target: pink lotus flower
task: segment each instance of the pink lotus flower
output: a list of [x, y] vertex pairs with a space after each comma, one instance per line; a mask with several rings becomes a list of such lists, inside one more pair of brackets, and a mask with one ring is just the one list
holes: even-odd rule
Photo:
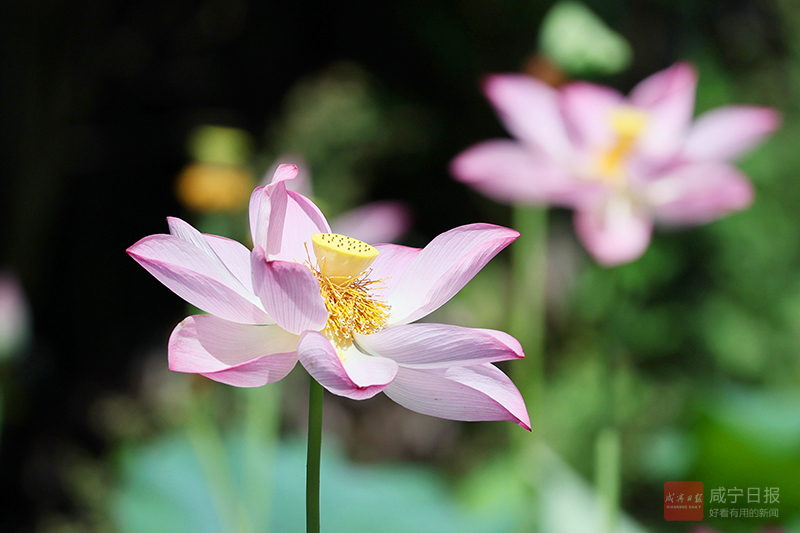
[[610, 88], [582, 82], [569, 84], [558, 91], [533, 78], [511, 74], [489, 76], [483, 89], [506, 127], [518, 140], [490, 140], [466, 150], [451, 163], [453, 176], [496, 200], [512, 203], [547, 203], [574, 208], [577, 234], [589, 252], [602, 264], [611, 265], [632, 261], [643, 254], [649, 243], [654, 220], [669, 225], [701, 224], [749, 206], [754, 196], [750, 181], [730, 163], [778, 128], [781, 119], [774, 109], [749, 106], [730, 106], [709, 111], [692, 122], [697, 74], [691, 66], [681, 62], [640, 82], [627, 97]]
[[254, 248], [252, 252], [236, 241], [201, 233], [177, 218], [168, 218], [170, 234], [147, 236], [126, 250], [137, 262], [184, 300], [211, 314], [189, 316], [174, 329], [169, 342], [169, 367], [174, 371], [197, 373], [226, 384], [247, 388], [277, 381], [286, 376], [299, 360], [313, 378], [334, 394], [354, 399], [367, 399], [382, 391], [402, 406], [421, 413], [456, 420], [510, 420], [530, 430], [529, 419], [523, 399], [509, 378], [490, 363], [524, 357], [521, 346], [514, 338], [500, 331], [424, 323], [412, 324], [449, 300], [496, 254], [520, 235], [516, 231], [488, 224], [472, 224], [444, 232], [423, 249], [387, 244], [374, 246], [330, 232], [329, 224], [316, 206], [304, 196], [286, 189], [286, 182], [298, 175], [295, 165], [281, 165], [269, 185], [255, 189], [250, 201], [250, 222]]
[[[409, 208], [402, 202], [390, 200], [385, 200], [368, 203], [345, 212], [329, 222], [333, 232], [349, 236], [368, 243], [390, 243], [401, 239], [408, 231], [411, 225], [412, 216]], [[287, 190], [296, 192], [307, 197], [313, 197], [313, 188], [307, 164], [303, 159], [297, 156], [288, 156], [281, 159], [291, 161], [298, 169], [297, 178], [287, 182]], [[267, 185], [278, 166], [277, 162], [272, 169], [272, 173], [268, 172], [262, 181], [262, 185]]]
[[0, 270], [0, 362], [20, 352], [30, 340], [31, 334], [31, 310], [23, 288], [16, 275]]

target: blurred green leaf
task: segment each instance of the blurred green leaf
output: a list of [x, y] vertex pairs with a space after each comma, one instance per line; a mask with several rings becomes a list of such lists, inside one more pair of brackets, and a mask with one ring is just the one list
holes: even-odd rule
[[[387, 465], [383, 466], [352, 465], [336, 451], [329, 448], [324, 450], [321, 473], [321, 517], [324, 531], [363, 531], [436, 533], [459, 532], [491, 533], [507, 531], [507, 523], [498, 522], [497, 516], [481, 517], [457, 505], [449, 494], [443, 481], [431, 471], [416, 467]], [[128, 533], [189, 532], [229, 532], [215, 508], [214, 501], [192, 445], [185, 437], [173, 435], [139, 447], [129, 447], [122, 455], [119, 489], [115, 499], [114, 514], [120, 530]], [[304, 532], [305, 444], [301, 440], [281, 444], [273, 463], [243, 464], [244, 449], [240, 438], [227, 442], [226, 450], [237, 490], [241, 491], [245, 469], [257, 468], [265, 483], [274, 483], [271, 524], [250, 521], [253, 531]]]
[[497, 260], [489, 263], [476, 274], [474, 278], [449, 301], [425, 319], [430, 322], [456, 324], [461, 326], [502, 329], [505, 323], [507, 312], [506, 307], [507, 303], [502, 296], [504, 291], [509, 289], [508, 284], [508, 270], [506, 265]]
[[643, 435], [637, 444], [638, 458], [642, 472], [655, 483], [662, 483], [666, 480], [687, 479], [688, 473], [695, 463], [697, 455], [697, 447], [691, 435], [686, 431], [676, 428], [662, 427], [647, 435]]
[[582, 3], [568, 0], [560, 2], [551, 8], [542, 23], [539, 42], [542, 52], [559, 66], [572, 75], [603, 74], [613, 74], [621, 72], [629, 66], [632, 60], [633, 52], [631, 47], [623, 37], [609, 28], [598, 16]]
[[245, 165], [249, 163], [253, 153], [254, 145], [253, 140], [249, 133], [243, 130], [236, 128], [208, 125], [204, 125], [193, 130], [188, 141], [190, 155], [197, 161], [208, 163], [224, 165]]
[[769, 337], [769, 329], [760, 318], [752, 315], [731, 301], [717, 296], [706, 303], [702, 317], [706, 342], [712, 354], [720, 366], [731, 374], [746, 377], [758, 376], [768, 361], [768, 346], [764, 343]]
[[412, 153], [426, 147], [432, 129], [429, 115], [419, 106], [409, 104], [380, 91], [372, 75], [356, 63], [340, 61], [332, 64], [321, 72], [301, 79], [289, 90], [282, 104], [282, 116], [273, 125], [270, 132], [268, 150], [271, 158], [289, 155], [302, 157], [308, 163], [314, 183], [315, 196], [325, 199], [327, 206], [326, 215], [335, 216], [363, 202], [368, 191], [365, 185], [375, 162], [392, 155]]
[[698, 446], [698, 459], [695, 475], [709, 487], [772, 487], [780, 488], [780, 522], [786, 522], [788, 516], [797, 518], [800, 511], [800, 480], [797, 475], [800, 470], [800, 395], [795, 389], [763, 391], [740, 387], [726, 386], [712, 389], [706, 393], [707, 400], [700, 405], [701, 416], [695, 429]]
[[[529, 532], [533, 522], [538, 522], [540, 530], [547, 533], [595, 532], [601, 516], [598, 498], [592, 487], [566, 462], [550, 449], [531, 438], [515, 455], [500, 456], [475, 469], [461, 484], [461, 497], [473, 508], [481, 509], [485, 512], [503, 513], [505, 520], [514, 520], [514, 527], [506, 531]], [[643, 533], [647, 530], [623, 513], [614, 533]], [[538, 488], [534, 486], [532, 455], [538, 456], [541, 482]], [[538, 521], [530, 496], [537, 490], [541, 498]]]
[[123, 451], [120, 476], [121, 485], [115, 501], [113, 513], [121, 531], [130, 532], [219, 532], [224, 530], [194, 451], [189, 441], [181, 436], [168, 436], [142, 447], [132, 447]]

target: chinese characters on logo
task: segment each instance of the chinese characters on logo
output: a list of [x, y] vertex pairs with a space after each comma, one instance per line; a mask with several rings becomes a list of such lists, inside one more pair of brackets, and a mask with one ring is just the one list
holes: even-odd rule
[[[775, 503], [779, 503], [779, 488], [775, 487], [765, 487], [763, 493], [763, 499], [761, 495], [760, 487], [751, 487], [747, 489], [747, 503], [763, 503], [768, 504]], [[711, 498], [710, 503], [728, 503], [727, 498], [730, 498], [730, 503], [737, 503], [738, 498], [743, 496], [743, 489], [738, 488], [726, 489], [722, 487], [716, 489], [711, 489]]]
[[703, 516], [703, 482], [666, 482], [664, 486], [664, 516], [666, 520], [673, 521], [695, 521], [702, 520]]
[[[778, 487], [749, 487], [745, 489], [734, 486], [729, 488], [722, 487], [711, 489], [710, 494], [708, 517], [715, 518], [776, 518], [780, 515], [778, 508], [771, 506], [780, 503], [780, 491]], [[664, 486], [664, 515], [666, 520], [675, 521], [695, 521], [702, 520], [704, 516], [703, 507], [703, 482], [666, 482]], [[750, 506], [750, 504], [755, 504], [765, 507]]]
[[712, 489], [709, 504], [725, 504], [730, 506], [709, 509], [708, 517], [731, 518], [777, 518], [779, 514], [777, 508], [767, 508], [733, 507], [733, 505], [758, 504], [763, 504], [767, 505], [779, 503], [779, 487], [765, 487], [762, 492], [761, 487], [748, 487], [746, 494], [743, 489], [735, 487], [727, 489], [723, 487]]

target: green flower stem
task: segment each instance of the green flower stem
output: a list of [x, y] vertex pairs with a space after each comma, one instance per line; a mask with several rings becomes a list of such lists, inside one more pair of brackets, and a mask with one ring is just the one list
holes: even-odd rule
[[521, 344], [525, 353], [525, 359], [510, 365], [512, 377], [521, 390], [526, 401], [531, 419], [532, 433], [537, 438], [542, 437], [542, 401], [544, 390], [544, 356], [546, 263], [547, 223], [547, 209], [542, 207], [516, 206], [513, 211], [513, 227], [522, 235], [511, 245], [512, 257], [512, 286], [509, 331]]
[[306, 517], [307, 533], [318, 533], [320, 529], [319, 504], [320, 462], [322, 431], [323, 387], [312, 378], [310, 381], [309, 402], [308, 435], [307, 466], [306, 501]]

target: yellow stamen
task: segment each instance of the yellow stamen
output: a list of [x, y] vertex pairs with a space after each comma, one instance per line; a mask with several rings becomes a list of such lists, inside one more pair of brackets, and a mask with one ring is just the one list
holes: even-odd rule
[[353, 334], [371, 334], [381, 329], [388, 319], [390, 306], [383, 302], [375, 300], [371, 293], [381, 280], [368, 280], [369, 273], [364, 273], [360, 277], [342, 282], [338, 282], [324, 275], [318, 270], [313, 270], [320, 284], [320, 290], [329, 314], [324, 333], [340, 351], [352, 344]]
[[390, 305], [375, 299], [372, 293], [383, 280], [369, 280], [370, 271], [364, 272], [378, 255], [377, 249], [361, 241], [348, 237], [335, 234], [316, 234], [311, 237], [317, 260], [317, 265], [308, 265], [320, 284], [320, 291], [328, 311], [328, 319], [324, 332], [340, 353], [352, 345], [354, 334], [371, 334], [383, 328], [389, 316]]
[[621, 106], [614, 109], [611, 113], [610, 120], [612, 128], [617, 135], [617, 142], [610, 149], [602, 154], [598, 163], [598, 171], [604, 179], [616, 185], [622, 185], [625, 179], [624, 162], [637, 141], [639, 135], [646, 125], [647, 117], [645, 112], [630, 106]]

